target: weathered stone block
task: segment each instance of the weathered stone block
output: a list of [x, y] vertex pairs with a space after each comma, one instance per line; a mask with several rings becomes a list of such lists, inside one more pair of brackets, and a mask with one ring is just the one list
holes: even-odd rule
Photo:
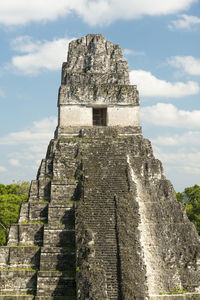
[[82, 103], [94, 105], [94, 102], [108, 105], [109, 104], [119, 104], [125, 105], [127, 102], [129, 105], [138, 106], [139, 104], [139, 95], [136, 86], [126, 85], [114, 85], [108, 84], [96, 86], [92, 85], [77, 85], [77, 83], [74, 85], [61, 85], [59, 92], [59, 105], [66, 104], [77, 104]]
[[47, 295], [51, 296], [55, 295], [56, 296], [75, 296], [75, 281], [74, 279], [69, 277], [65, 272], [55, 272], [49, 271], [47, 272], [38, 272], [38, 277], [37, 284], [38, 282], [37, 291], [37, 296]]
[[64, 180], [53, 180], [51, 184], [51, 204], [55, 205], [56, 204], [71, 204], [70, 202], [74, 200], [73, 197], [76, 191], [77, 183], [76, 181]]
[[8, 242], [7, 244], [10, 245], [38, 245], [38, 246], [42, 245], [43, 239], [43, 232], [44, 226], [41, 224], [37, 224], [31, 223], [29, 224], [15, 224], [11, 225], [9, 233]]
[[42, 178], [38, 180], [38, 197], [40, 201], [49, 201], [50, 199], [51, 182], [52, 181], [48, 178]]
[[74, 213], [74, 207], [73, 209], [74, 204], [72, 203], [70, 203], [66, 205], [49, 205], [48, 212], [48, 217], [49, 221], [48, 224], [52, 225], [61, 224], [65, 224], [66, 226], [66, 228], [71, 229], [75, 227], [74, 218], [75, 218]]
[[17, 221], [22, 222], [28, 222], [29, 220], [29, 203], [22, 203], [20, 209], [20, 211], [19, 220]]
[[36, 300], [46, 300], [44, 299], [49, 300], [76, 300], [76, 295], [72, 296], [52, 296], [54, 297], [48, 296], [37, 296], [33, 299]]
[[39, 269], [40, 261], [40, 248], [36, 246], [32, 247], [30, 246], [22, 247], [24, 246], [21, 246], [17, 247], [7, 247], [9, 251], [8, 263], [8, 267], [11, 269]]
[[19, 270], [0, 270], [0, 288], [1, 286], [0, 293], [3, 295], [19, 295], [30, 294], [34, 295], [36, 291], [36, 284], [37, 278], [36, 273], [35, 271]]
[[43, 245], [45, 246], [68, 247], [73, 246], [75, 245], [74, 230], [70, 229], [70, 230], [65, 228], [65, 225], [61, 225], [56, 227], [50, 226], [45, 226], [44, 229], [44, 240]]
[[0, 269], [3, 269], [7, 267], [9, 256], [9, 248], [7, 247], [1, 247], [0, 250], [1, 248], [0, 252], [1, 250], [0, 254], [1, 252], [0, 257]]
[[192, 294], [194, 293], [188, 294], [189, 293], [184, 294], [184, 293], [182, 294], [166, 295], [160, 295], [154, 296], [150, 296], [149, 300], [196, 300], [200, 299], [200, 294], [196, 293]]
[[32, 180], [31, 183], [29, 194], [29, 201], [37, 201], [38, 199], [38, 180]]
[[73, 247], [71, 249], [62, 247], [63, 248], [57, 247], [43, 247], [41, 253], [40, 266], [40, 270], [43, 271], [54, 271], [56, 270], [61, 271], [65, 271], [68, 276], [70, 277], [75, 275], [76, 268], [75, 257], [75, 253]]
[[48, 214], [48, 204], [46, 203], [32, 203], [30, 204], [29, 205], [29, 222], [40, 222], [38, 223], [42, 222], [46, 223], [47, 222]]
[[0, 294], [0, 300], [35, 300], [35, 297], [33, 296], [24, 295], [20, 296], [19, 295], [5, 296], [1, 296]]

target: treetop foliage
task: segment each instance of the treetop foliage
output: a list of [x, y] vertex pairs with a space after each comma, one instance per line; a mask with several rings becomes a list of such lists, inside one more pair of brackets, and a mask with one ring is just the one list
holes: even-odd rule
[[5, 244], [6, 242], [7, 237], [9, 228], [12, 223], [16, 223], [18, 219], [19, 212], [20, 206], [22, 202], [26, 202], [28, 199], [28, 195], [30, 184], [29, 182], [19, 182], [21, 183], [5, 185], [4, 184], [0, 184], [0, 246]]
[[28, 195], [29, 187], [30, 187], [30, 183], [28, 182], [21, 182], [21, 183], [5, 185], [4, 184], [0, 184], [0, 195], [14, 194], [15, 195]]
[[200, 236], [200, 186], [196, 184], [192, 187], [189, 187], [185, 188], [183, 193], [176, 193], [177, 200], [185, 204], [186, 212], [188, 217], [191, 222], [193, 222]]

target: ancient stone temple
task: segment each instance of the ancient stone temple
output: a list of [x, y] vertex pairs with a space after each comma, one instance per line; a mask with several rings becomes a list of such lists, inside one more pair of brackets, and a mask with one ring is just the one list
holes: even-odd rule
[[139, 96], [136, 86], [130, 85], [128, 65], [119, 46], [105, 40], [102, 35], [95, 34], [73, 41], [69, 44], [68, 59], [62, 68], [62, 80], [58, 100], [59, 117], [54, 139], [50, 141], [46, 156], [42, 161], [36, 179], [32, 181], [28, 202], [22, 205], [18, 223], [11, 226], [6, 246], [0, 248], [0, 299], [40, 300], [51, 299], [80, 300], [123, 300], [200, 299], [200, 239], [193, 225], [187, 218], [182, 204], [176, 201], [172, 185], [164, 176], [161, 162], [154, 157], [150, 142], [143, 138], [139, 120]]

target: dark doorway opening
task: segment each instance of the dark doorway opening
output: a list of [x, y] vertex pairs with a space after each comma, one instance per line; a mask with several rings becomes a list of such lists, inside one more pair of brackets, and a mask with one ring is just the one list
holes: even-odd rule
[[107, 124], [106, 125], [107, 113], [107, 108], [93, 108], [93, 125], [96, 126], [106, 126]]

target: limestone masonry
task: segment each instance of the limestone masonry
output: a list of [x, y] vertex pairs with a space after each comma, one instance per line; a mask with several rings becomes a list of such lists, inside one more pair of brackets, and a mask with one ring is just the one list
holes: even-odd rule
[[187, 218], [183, 205], [176, 200], [172, 185], [164, 176], [161, 162], [154, 157], [150, 142], [143, 138], [139, 121], [139, 96], [136, 86], [130, 85], [128, 65], [119, 46], [106, 41], [101, 34], [90, 34], [69, 44], [68, 59], [62, 68], [62, 80], [58, 100], [59, 118], [54, 140], [50, 141], [45, 159], [42, 160], [36, 180], [32, 180], [28, 202], [22, 204], [18, 223], [11, 226], [6, 247], [0, 247], [0, 300], [41, 300], [45, 299], [70, 300], [180, 300], [200, 299], [200, 239], [193, 225]]
[[59, 107], [59, 127], [64, 128], [71, 126], [93, 126], [93, 116], [95, 108], [106, 108], [106, 126], [139, 126], [139, 98], [136, 86], [130, 85], [128, 64], [127, 61], [123, 61], [123, 53], [119, 46], [106, 41], [104, 37], [100, 35], [87, 35], [86, 37], [79, 40], [72, 41], [69, 46], [68, 59], [67, 63], [64, 63], [62, 69], [62, 83], [59, 92], [58, 109]]

